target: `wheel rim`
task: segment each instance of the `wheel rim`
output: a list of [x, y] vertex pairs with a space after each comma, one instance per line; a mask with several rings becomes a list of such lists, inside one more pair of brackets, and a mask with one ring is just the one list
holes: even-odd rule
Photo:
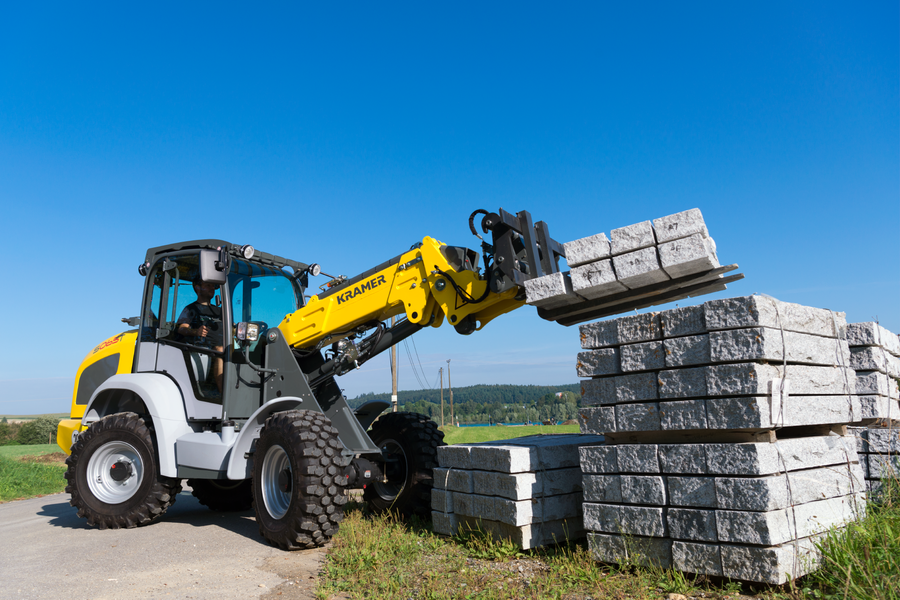
[[[103, 445], [90, 457], [87, 467], [87, 477], [89, 489], [96, 498], [107, 504], [119, 504], [126, 501], [135, 495], [141, 484], [144, 476], [144, 466], [139, 453], [132, 445], [121, 441], [115, 441]], [[126, 474], [122, 476], [114, 469], [126, 469]]]
[[387, 501], [392, 501], [399, 496], [405, 486], [408, 476], [408, 463], [406, 455], [401, 444], [392, 439], [384, 441], [381, 446], [384, 455], [387, 460], [385, 468], [388, 473], [387, 482], [377, 481], [371, 484], [380, 498]]
[[265, 456], [262, 469], [262, 480], [263, 500], [268, 513], [275, 519], [280, 519], [286, 514], [291, 502], [292, 492], [292, 471], [288, 455], [281, 446], [276, 445], [269, 448]]

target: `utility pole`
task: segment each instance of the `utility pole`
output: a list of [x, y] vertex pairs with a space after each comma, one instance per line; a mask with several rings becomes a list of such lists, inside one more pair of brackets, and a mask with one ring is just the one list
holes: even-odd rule
[[442, 374], [443, 368], [439, 368], [440, 382], [441, 390], [440, 394], [441, 404], [441, 427], [444, 428], [444, 406], [443, 387], [443, 383]]
[[450, 359], [447, 359], [448, 369], [448, 384], [450, 400], [451, 420], [451, 427], [455, 421], [454, 415], [453, 394], [452, 389], [452, 385], [450, 371]]
[[[391, 346], [391, 362], [392, 384], [392, 397], [391, 395], [392, 412], [398, 412], [398, 392], [397, 388], [398, 374], [398, 366], [396, 344]], [[393, 328], [395, 324], [396, 316], [391, 316], [391, 328]]]

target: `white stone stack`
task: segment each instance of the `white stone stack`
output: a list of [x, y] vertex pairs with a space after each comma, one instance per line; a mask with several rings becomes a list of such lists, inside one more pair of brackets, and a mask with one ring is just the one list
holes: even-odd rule
[[478, 530], [516, 542], [523, 550], [585, 537], [581, 513], [583, 501], [579, 446], [603, 444], [603, 437], [595, 435], [563, 434], [533, 436], [493, 442], [447, 446], [437, 449], [440, 468], [434, 469], [434, 488], [432, 492], [432, 522], [435, 533], [455, 535], [461, 532]]
[[843, 436], [844, 425], [861, 420], [861, 408], [847, 342], [844, 314], [781, 302], [763, 295], [710, 301], [698, 306], [632, 316], [580, 326], [583, 351], [578, 357], [578, 372], [583, 378], [582, 432], [607, 435], [607, 446], [582, 450], [585, 495], [584, 522], [591, 548], [599, 560], [613, 561], [635, 553], [645, 560], [687, 572], [778, 584], [807, 573], [815, 566], [814, 536], [856, 518], [865, 511], [865, 482], [853, 439]]
[[859, 459], [866, 476], [866, 482], [870, 498], [875, 501], [879, 499], [883, 480], [890, 478], [895, 479], [900, 479], [900, 425], [893, 423], [882, 423], [878, 426], [871, 426], [867, 428], [851, 428], [851, 434], [856, 437]]

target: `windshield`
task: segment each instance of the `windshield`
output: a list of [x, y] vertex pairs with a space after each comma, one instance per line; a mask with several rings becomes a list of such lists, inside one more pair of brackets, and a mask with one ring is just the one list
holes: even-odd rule
[[229, 275], [233, 316], [234, 322], [247, 321], [263, 322], [269, 327], [275, 327], [283, 320], [285, 316], [294, 312], [300, 307], [298, 290], [285, 271], [274, 267], [266, 267], [235, 259], [232, 263]]

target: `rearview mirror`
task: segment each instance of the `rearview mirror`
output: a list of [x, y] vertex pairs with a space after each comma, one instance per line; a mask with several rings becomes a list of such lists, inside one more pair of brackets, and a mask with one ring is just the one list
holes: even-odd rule
[[202, 250], [200, 254], [200, 279], [204, 282], [220, 285], [225, 283], [227, 279], [227, 265], [220, 260], [220, 252], [215, 250]]

